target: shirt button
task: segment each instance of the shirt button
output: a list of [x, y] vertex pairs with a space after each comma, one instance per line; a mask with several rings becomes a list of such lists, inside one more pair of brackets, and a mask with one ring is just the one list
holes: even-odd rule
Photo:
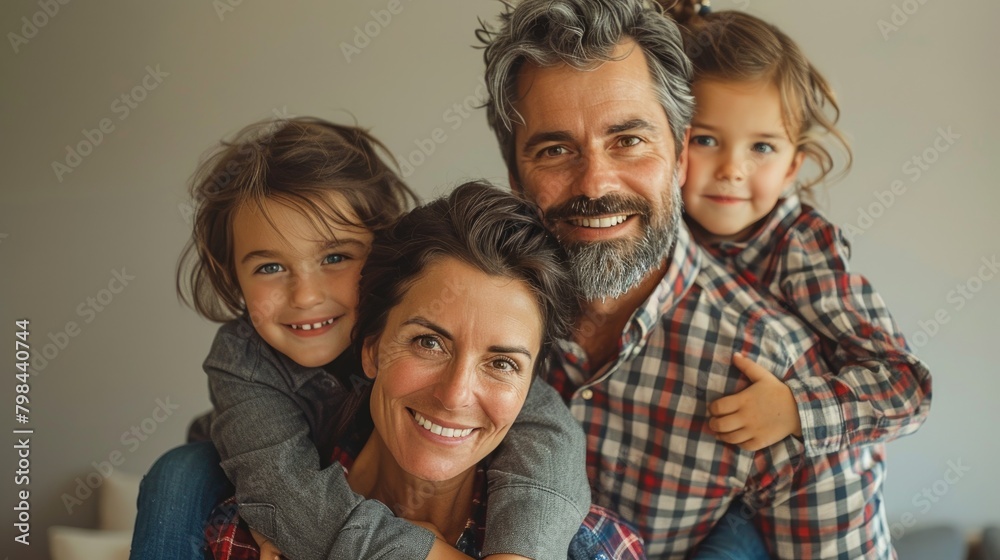
[[585, 400], [590, 400], [593, 396], [593, 391], [589, 389], [584, 389], [580, 394], [581, 398]]

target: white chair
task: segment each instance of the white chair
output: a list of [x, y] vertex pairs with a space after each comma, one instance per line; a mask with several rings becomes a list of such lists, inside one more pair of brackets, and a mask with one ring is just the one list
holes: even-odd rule
[[51, 560], [127, 560], [136, 516], [136, 504], [141, 476], [116, 471], [104, 480], [98, 491], [98, 507], [99, 525], [97, 529], [89, 529], [60, 526], [49, 527], [48, 533]]

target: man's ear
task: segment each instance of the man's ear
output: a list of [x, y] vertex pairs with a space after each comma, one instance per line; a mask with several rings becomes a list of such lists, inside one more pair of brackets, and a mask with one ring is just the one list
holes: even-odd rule
[[676, 164], [676, 168], [678, 176], [678, 185], [683, 186], [686, 182], [686, 177], [688, 169], [688, 148], [691, 132], [691, 128], [690, 125], [685, 127], [685, 131], [683, 137], [683, 143], [679, 150]]
[[378, 364], [377, 352], [378, 342], [376, 337], [369, 337], [362, 346], [361, 356], [362, 368], [366, 377], [373, 379], [377, 376]]
[[784, 186], [786, 187], [792, 183], [796, 178], [805, 158], [806, 153], [800, 150], [795, 155], [791, 163], [790, 164], [784, 179]]

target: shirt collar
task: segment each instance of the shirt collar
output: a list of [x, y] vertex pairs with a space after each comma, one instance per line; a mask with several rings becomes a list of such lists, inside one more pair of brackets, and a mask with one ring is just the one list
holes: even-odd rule
[[665, 310], [672, 308], [679, 301], [695, 282], [702, 260], [701, 251], [693, 241], [686, 225], [682, 222], [678, 230], [674, 246], [668, 257], [667, 269], [663, 278], [648, 298], [633, 316], [630, 322], [630, 330], [637, 329], [638, 339], [624, 341], [627, 343], [634, 342], [645, 338], [663, 315]]
[[736, 242], [724, 241], [706, 246], [706, 250], [715, 257], [727, 260], [733, 259], [744, 268], [752, 263], [759, 262], [765, 251], [770, 252], [776, 237], [782, 235], [801, 212], [801, 202], [797, 195], [793, 194], [783, 199], [779, 199], [778, 204], [758, 227], [757, 232], [744, 241]]
[[[668, 262], [664, 276], [650, 295], [633, 313], [619, 341], [619, 356], [607, 364], [600, 375], [595, 376], [595, 379], [602, 378], [617, 367], [620, 362], [629, 358], [642, 348], [642, 342], [654, 328], [666, 309], [676, 305], [695, 282], [702, 260], [701, 249], [694, 243], [686, 226], [682, 222], [678, 230], [674, 245], [665, 258]], [[557, 341], [560, 357], [577, 372], [586, 369], [585, 354], [580, 346], [571, 340], [562, 339]], [[577, 383], [584, 383], [582, 379], [576, 379]], [[577, 374], [572, 374], [574, 378], [581, 377]]]

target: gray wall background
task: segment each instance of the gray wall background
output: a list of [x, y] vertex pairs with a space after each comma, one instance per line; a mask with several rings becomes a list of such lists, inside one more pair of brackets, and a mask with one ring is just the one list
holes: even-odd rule
[[[412, 168], [407, 179], [427, 199], [466, 179], [483, 177], [506, 185], [506, 173], [482, 111], [471, 109], [480, 98], [481, 53], [471, 48], [478, 17], [490, 19], [499, 11], [499, 2], [382, 0], [287, 3], [218, 0], [214, 2], [69, 2], [47, 17], [36, 0], [16, 0], [0, 6], [0, 27], [9, 40], [0, 48], [3, 182], [0, 209], [0, 310], [4, 371], [13, 372], [15, 319], [31, 319], [31, 346], [38, 360], [31, 376], [31, 547], [13, 544], [14, 469], [14, 380], [10, 374], [0, 382], [5, 451], [0, 452], [2, 551], [30, 560], [47, 558], [46, 528], [56, 524], [87, 527], [97, 522], [93, 496], [69, 512], [61, 500], [98, 464], [121, 452], [120, 470], [141, 475], [162, 452], [182, 442], [187, 422], [210, 406], [201, 365], [216, 328], [177, 303], [173, 290], [174, 265], [188, 234], [186, 182], [204, 150], [247, 123], [276, 114], [311, 115], [366, 125]], [[855, 226], [853, 265], [872, 280], [935, 375], [934, 410], [920, 433], [889, 445], [888, 508], [895, 531], [949, 522], [972, 534], [988, 523], [997, 524], [1000, 405], [995, 350], [1000, 329], [1000, 279], [982, 264], [1000, 254], [999, 193], [987, 176], [997, 149], [997, 24], [1000, 4], [973, 0], [876, 0], [850, 3], [717, 0], [716, 8], [740, 8], [773, 21], [793, 36], [833, 84], [843, 104], [842, 127], [853, 141], [857, 163], [847, 179], [828, 189], [826, 211], [835, 223]], [[70, 172], [56, 173], [52, 162], [66, 163], [67, 149], [87, 140], [82, 130], [99, 129], [103, 118], [108, 131]], [[436, 128], [445, 136], [430, 155], [414, 154], [421, 142], [427, 147]], [[153, 420], [158, 398], [178, 407], [161, 422]], [[105, 292], [116, 273], [133, 277], [119, 293]], [[23, 18], [45, 23], [32, 35]], [[135, 425], [144, 439], [121, 439]], [[136, 95], [127, 114], [121, 95]], [[937, 140], [942, 131], [951, 131], [953, 143]], [[146, 77], [150, 68], [161, 70], [159, 81]]]

